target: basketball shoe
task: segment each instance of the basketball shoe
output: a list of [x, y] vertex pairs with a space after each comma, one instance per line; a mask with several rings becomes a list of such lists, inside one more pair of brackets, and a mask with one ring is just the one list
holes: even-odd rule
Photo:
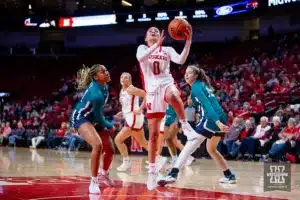
[[91, 177], [91, 181], [89, 187], [89, 193], [92, 194], [100, 194], [100, 191], [98, 179], [97, 177]]
[[122, 172], [126, 171], [131, 167], [131, 163], [129, 159], [125, 159], [124, 157], [123, 163], [117, 168], [117, 171]]
[[235, 174], [229, 174], [231, 175], [225, 176], [219, 180], [219, 183], [223, 183], [236, 184], [237, 181], [236, 180]]

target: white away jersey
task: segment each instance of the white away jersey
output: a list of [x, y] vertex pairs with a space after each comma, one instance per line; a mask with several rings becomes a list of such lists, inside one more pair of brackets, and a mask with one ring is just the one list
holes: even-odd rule
[[[175, 57], [179, 55], [175, 51], [172, 47], [164, 47], [164, 46], [156, 48], [155, 50], [151, 52], [151, 50], [153, 46], [149, 48], [145, 45], [141, 45], [138, 47], [137, 54], [137, 59], [139, 60], [140, 64], [140, 68], [142, 76], [144, 87], [144, 88], [147, 92], [151, 92], [155, 91], [158, 86], [167, 84], [174, 83], [174, 80], [170, 72], [170, 62]], [[144, 55], [148, 54], [148, 56]]]
[[120, 93], [120, 95], [119, 99], [122, 106], [122, 110], [123, 114], [129, 113], [139, 108], [139, 98], [138, 96], [130, 95], [127, 91], [122, 89]]

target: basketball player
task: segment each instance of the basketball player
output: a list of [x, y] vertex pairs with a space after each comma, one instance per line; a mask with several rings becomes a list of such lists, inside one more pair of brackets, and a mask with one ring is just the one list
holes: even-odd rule
[[[120, 102], [122, 106], [122, 113], [125, 120], [125, 125], [117, 135], [115, 138], [115, 143], [120, 152], [123, 157], [123, 163], [116, 169], [119, 171], [127, 171], [130, 167], [130, 161], [127, 148], [124, 142], [128, 137], [133, 136], [136, 140], [144, 149], [148, 150], [148, 143], [145, 138], [143, 128], [144, 118], [143, 111], [145, 103], [145, 99], [146, 93], [142, 90], [137, 88], [132, 85], [132, 78], [129, 73], [123, 72], [120, 78], [120, 82], [122, 87], [120, 94]], [[139, 107], [139, 97], [144, 98], [143, 103]]]
[[179, 64], [184, 64], [188, 56], [191, 44], [192, 34], [191, 27], [188, 26], [185, 33], [186, 39], [186, 43], [184, 49], [180, 55], [171, 47], [162, 46], [164, 38], [164, 32], [161, 33], [156, 27], [149, 28], [146, 34], [145, 40], [148, 45], [140, 45], [137, 50], [137, 58], [140, 63], [141, 73], [145, 89], [147, 93], [146, 98], [147, 114], [149, 130], [149, 146], [148, 150], [149, 167], [147, 184], [147, 188], [151, 190], [155, 189], [157, 185], [156, 180], [158, 173], [155, 163], [155, 159], [157, 150], [157, 140], [159, 133], [160, 123], [165, 114], [167, 104], [171, 104], [177, 114], [182, 125], [183, 132], [190, 139], [197, 137], [197, 133], [193, 130], [186, 120], [183, 103], [180, 97], [180, 94], [174, 83], [174, 80], [170, 72], [170, 61]]
[[[105, 131], [105, 128], [111, 132], [115, 129], [112, 123], [108, 122], [103, 115], [104, 106], [108, 99], [108, 88], [107, 84], [110, 80], [110, 75], [105, 66], [97, 64], [89, 68], [88, 67], [84, 67], [78, 71], [77, 78], [77, 89], [84, 92], [79, 103], [78, 102], [72, 113], [72, 125], [84, 139], [92, 147], [91, 158], [91, 173], [92, 175], [89, 187], [89, 192], [93, 194], [99, 194], [100, 192], [98, 178], [107, 184], [111, 185], [115, 184], [110, 180], [107, 172], [111, 164], [114, 152], [113, 143], [108, 131]], [[104, 153], [103, 164], [103, 169], [97, 178], [99, 166], [100, 156]]]
[[174, 166], [168, 175], [164, 178], [158, 181], [158, 184], [161, 186], [171, 183], [175, 182], [178, 176], [179, 171], [188, 158], [200, 145], [207, 137], [207, 150], [210, 155], [217, 163], [222, 169], [224, 173], [224, 178], [220, 179], [220, 182], [225, 183], [236, 183], [236, 179], [234, 174], [230, 171], [223, 157], [217, 150], [217, 146], [221, 138], [218, 134], [219, 131], [228, 132], [229, 128], [225, 124], [227, 120], [227, 117], [219, 103], [214, 95], [209, 79], [206, 75], [204, 71], [196, 66], [190, 65], [186, 70], [185, 75], [185, 79], [187, 83], [191, 86], [191, 97], [194, 105], [197, 105], [199, 113], [202, 113], [202, 117], [200, 121], [196, 127], [196, 132], [198, 133], [198, 137], [193, 140], [187, 141]]

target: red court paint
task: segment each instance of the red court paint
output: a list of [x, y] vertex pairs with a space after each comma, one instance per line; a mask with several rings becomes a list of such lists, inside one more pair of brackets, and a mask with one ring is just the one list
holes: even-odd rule
[[23, 199], [40, 200], [57, 200], [61, 199], [66, 200], [123, 200], [160, 200], [164, 199], [173, 200], [193, 199], [202, 200], [249, 200], [282, 200], [284, 199], [274, 198], [259, 197], [247, 195], [224, 193], [189, 189], [171, 188], [164, 188], [160, 187], [153, 191], [148, 191], [145, 185], [140, 183], [128, 183], [124, 184], [116, 180], [117, 186], [112, 188], [101, 186], [101, 195], [89, 195], [88, 193], [89, 177], [70, 176], [66, 177], [61, 177], [0, 177], [0, 200], [19, 200]]

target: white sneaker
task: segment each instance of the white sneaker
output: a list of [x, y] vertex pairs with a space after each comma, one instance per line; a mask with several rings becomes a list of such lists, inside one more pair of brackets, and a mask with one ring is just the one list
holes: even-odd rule
[[131, 162], [127, 160], [124, 160], [122, 164], [117, 168], [117, 171], [122, 172], [127, 171], [131, 166]]
[[176, 182], [177, 180], [178, 179], [169, 175], [167, 176], [162, 178], [157, 181], [157, 184], [162, 187], [163, 187], [168, 184], [172, 184]]
[[147, 187], [148, 190], [154, 190], [157, 186], [157, 179], [158, 173], [156, 172], [148, 172]]
[[89, 187], [89, 193], [92, 194], [100, 194], [100, 190], [98, 181], [97, 180], [95, 181], [96, 180], [91, 180]]
[[185, 164], [185, 166], [189, 166], [193, 163], [194, 159], [194, 157], [193, 156], [189, 156]]
[[106, 185], [111, 187], [115, 186], [115, 185], [114, 181], [110, 179], [109, 174], [105, 175], [101, 174], [98, 174], [98, 178], [99, 182], [104, 183]]
[[184, 134], [187, 138], [188, 140], [192, 140], [200, 136], [199, 135], [199, 134], [195, 132], [195, 131], [190, 125], [188, 122], [184, 122], [186, 123], [181, 123], [182, 125], [182, 129], [184, 133]]

